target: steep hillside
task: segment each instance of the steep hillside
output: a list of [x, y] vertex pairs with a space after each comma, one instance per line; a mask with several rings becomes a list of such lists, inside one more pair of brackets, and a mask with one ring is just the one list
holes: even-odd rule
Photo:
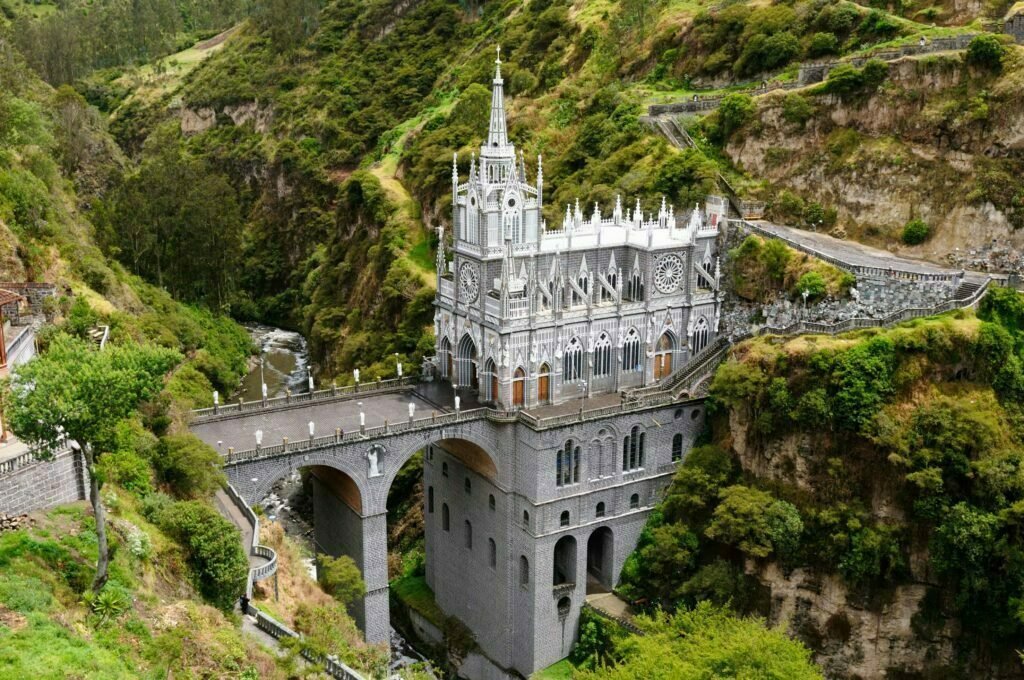
[[761, 338], [740, 344], [718, 371], [711, 386], [714, 413], [710, 444], [691, 452], [624, 571], [625, 591], [665, 605], [711, 599], [782, 622], [815, 651], [816, 659], [830, 678], [919, 677], [1024, 678], [1017, 652], [1024, 642], [1020, 604], [1024, 589], [1019, 562], [1022, 544], [1018, 514], [1024, 494], [1021, 483], [1022, 297], [1011, 290], [995, 290], [983, 302], [978, 318], [968, 312], [917, 321], [886, 331], [864, 331], [837, 337]]
[[[757, 113], [725, 146], [728, 156], [746, 171], [772, 182], [764, 194], [773, 204], [773, 217], [802, 225], [802, 202], [813, 201], [835, 209], [839, 233], [895, 250], [907, 242], [906, 253], [977, 269], [1020, 269], [1024, 242], [1024, 196], [1017, 180], [1024, 168], [1024, 112], [1019, 94], [1024, 80], [1024, 48], [1007, 46], [1001, 59], [986, 56], [981, 49], [902, 59], [888, 65], [875, 83], [840, 82], [850, 74], [833, 73], [825, 84], [756, 98]], [[904, 225], [917, 218], [930, 227], [923, 242], [903, 238]]]

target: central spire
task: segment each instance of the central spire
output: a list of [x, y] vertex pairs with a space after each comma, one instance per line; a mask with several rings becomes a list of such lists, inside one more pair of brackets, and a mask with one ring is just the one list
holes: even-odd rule
[[503, 81], [500, 69], [501, 62], [500, 57], [500, 45], [497, 49], [495, 75], [493, 81], [492, 103], [489, 132], [486, 146], [491, 149], [502, 149], [508, 144], [503, 92]]

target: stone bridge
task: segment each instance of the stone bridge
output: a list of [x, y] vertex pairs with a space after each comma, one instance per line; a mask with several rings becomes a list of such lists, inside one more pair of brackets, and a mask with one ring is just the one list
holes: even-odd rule
[[[318, 551], [350, 554], [362, 570], [368, 591], [362, 608], [353, 613], [370, 642], [389, 640], [386, 496], [397, 473], [416, 452], [429, 450], [425, 468], [432, 468], [434, 446], [449, 456], [455, 478], [491, 491], [491, 510], [499, 515], [491, 531], [504, 537], [503, 564], [492, 565], [502, 578], [495, 583], [496, 611], [512, 627], [529, 634], [529, 622], [515, 622], [521, 588], [510, 588], [517, 565], [515, 554], [527, 555], [539, 574], [550, 570], [552, 546], [545, 545], [540, 555], [517, 544], [555, 542], [547, 537], [564, 526], [566, 508], [582, 521], [580, 542], [599, 528], [614, 537], [615, 574], [633, 547], [650, 509], [703, 426], [702, 398], [682, 391], [677, 376], [673, 391], [655, 389], [627, 398], [615, 393], [536, 409], [504, 411], [479, 406], [468, 393], [457, 402], [451, 385], [437, 382], [387, 381], [359, 391], [328, 390], [267, 403], [236, 404], [194, 412], [191, 431], [223, 453], [227, 478], [249, 504], [259, 502], [276, 482], [305, 467], [313, 471], [315, 528]], [[567, 496], [559, 502], [534, 501], [549, 494], [547, 475], [536, 473], [549, 451], [558, 450], [565, 441], [599, 442], [600, 453], [588, 456], [582, 473], [589, 481], [588, 494]], [[649, 464], [642, 475], [623, 474], [618, 464], [618, 441], [638, 423], [647, 429]], [[460, 582], [459, 575], [435, 576], [438, 601], [446, 613], [456, 613], [474, 632], [494, 627], [482, 612], [461, 610], [454, 594]], [[516, 649], [536, 646], [517, 642], [514, 633], [507, 639], [480, 643], [489, 658], [499, 667], [512, 668], [518, 663]], [[691, 385], [705, 379], [714, 367], [706, 359], [724, 354], [717, 344], [690, 362]], [[581, 519], [593, 514], [586, 495], [597, 494], [609, 517], [596, 528]], [[493, 522], [465, 507], [466, 520], [485, 527]], [[585, 588], [570, 594], [582, 607]], [[568, 652], [560, 647], [550, 652], [556, 660]], [[449, 462], [444, 462], [441, 477], [448, 476]], [[256, 432], [261, 431], [261, 445], [256, 447]], [[432, 547], [428, 537], [428, 570]], [[693, 370], [702, 361], [705, 370]]]

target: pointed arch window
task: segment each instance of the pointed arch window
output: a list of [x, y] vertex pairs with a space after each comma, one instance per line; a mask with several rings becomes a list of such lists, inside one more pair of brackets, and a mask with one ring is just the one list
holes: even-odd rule
[[466, 220], [464, 228], [464, 237], [468, 242], [475, 243], [479, 243], [479, 214], [478, 201], [475, 194], [470, 194], [466, 207]]
[[644, 286], [639, 269], [634, 269], [631, 273], [629, 278], [626, 282], [625, 287], [625, 297], [632, 301], [642, 301], [644, 298]]
[[641, 343], [639, 334], [635, 328], [631, 328], [628, 332], [623, 345], [623, 349], [622, 370], [627, 373], [641, 371], [643, 367], [642, 358]]
[[[697, 280], [697, 289], [709, 290], [713, 287], [710, 281], [702, 275], [698, 273]], [[709, 274], [713, 274], [712, 266], [712, 259], [709, 251], [707, 252], [704, 257], [702, 264], [702, 268]]]
[[610, 269], [607, 274], [606, 279], [608, 283], [608, 288], [602, 287], [601, 292], [601, 302], [615, 302], [615, 290], [618, 284], [618, 275], [616, 270]]
[[595, 345], [594, 354], [594, 368], [593, 373], [595, 377], [602, 377], [610, 374], [612, 364], [611, 341], [607, 333], [602, 333], [599, 337]]
[[694, 330], [693, 349], [693, 353], [697, 354], [707, 347], [709, 341], [710, 331], [706, 318], [702, 317], [697, 323]]
[[580, 456], [581, 448], [574, 440], [570, 439], [556, 452], [556, 486], [560, 487], [578, 483], [579, 481]]
[[683, 446], [683, 436], [681, 433], [676, 433], [673, 438], [671, 459], [673, 463], [682, 460]]
[[570, 382], [582, 380], [583, 375], [583, 346], [579, 339], [574, 337], [568, 344], [565, 349], [563, 356], [563, 382]]
[[641, 430], [639, 426], [632, 426], [630, 433], [623, 439], [622, 460], [622, 468], [623, 472], [630, 472], [644, 468], [645, 458], [645, 433]]
[[439, 357], [441, 365], [442, 377], [451, 379], [453, 375], [453, 357], [451, 349], [451, 343], [448, 337], [443, 337], [440, 344]]

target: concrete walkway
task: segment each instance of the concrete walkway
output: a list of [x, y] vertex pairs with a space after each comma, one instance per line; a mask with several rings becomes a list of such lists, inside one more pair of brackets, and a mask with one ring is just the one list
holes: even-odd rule
[[956, 274], [960, 271], [925, 261], [911, 258], [862, 244], [855, 241], [839, 239], [824, 233], [804, 230], [763, 221], [751, 222], [773, 234], [781, 240], [813, 249], [853, 266], [896, 270], [922, 274]]
[[258, 568], [269, 561], [264, 557], [250, 554], [253, 541], [253, 528], [243, 513], [231, 500], [222, 488], [216, 492], [214, 498], [214, 504], [219, 513], [234, 524], [241, 533], [243, 549], [248, 557], [250, 569]]
[[602, 593], [588, 594], [585, 602], [595, 609], [617, 620], [623, 621], [632, 624], [633, 620], [633, 612], [628, 604], [623, 600], [613, 593]]

